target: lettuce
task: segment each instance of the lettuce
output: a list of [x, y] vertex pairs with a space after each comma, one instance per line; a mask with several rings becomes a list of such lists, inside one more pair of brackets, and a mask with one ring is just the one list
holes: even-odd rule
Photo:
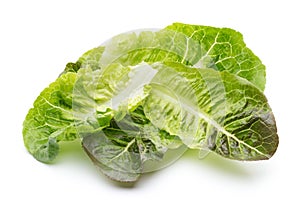
[[278, 144], [278, 138], [275, 119], [267, 100], [263, 93], [265, 86], [265, 67], [254, 53], [246, 47], [241, 34], [231, 29], [175, 23], [161, 30], [147, 30], [130, 32], [118, 35], [96, 48], [87, 51], [74, 63], [68, 63], [60, 76], [41, 93], [28, 113], [23, 124], [23, 137], [26, 148], [37, 160], [47, 163], [52, 162], [59, 152], [59, 142], [80, 139], [84, 150], [98, 168], [111, 179], [124, 182], [134, 182], [144, 173], [160, 169], [176, 160], [188, 148], [214, 152], [226, 158], [238, 160], [258, 160], [269, 159], [276, 151]]
[[34, 108], [30, 109], [23, 123], [23, 135], [24, 143], [27, 149], [37, 160], [48, 163], [52, 161], [57, 155], [59, 151], [58, 141], [70, 141], [74, 140], [78, 137], [77, 134], [72, 107], [72, 97], [73, 89], [77, 74], [69, 72], [61, 76], [47, 88], [43, 90], [34, 103]]

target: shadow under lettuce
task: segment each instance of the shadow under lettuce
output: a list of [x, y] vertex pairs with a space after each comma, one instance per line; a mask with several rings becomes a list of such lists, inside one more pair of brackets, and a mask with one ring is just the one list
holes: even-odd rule
[[193, 164], [199, 165], [206, 166], [216, 171], [224, 174], [229, 175], [240, 177], [250, 177], [252, 173], [251, 173], [245, 165], [245, 163], [251, 163], [248, 161], [238, 161], [225, 158], [222, 157], [212, 152], [199, 152], [199, 150], [193, 150], [189, 149], [185, 153], [180, 159], [185, 160], [190, 163]]

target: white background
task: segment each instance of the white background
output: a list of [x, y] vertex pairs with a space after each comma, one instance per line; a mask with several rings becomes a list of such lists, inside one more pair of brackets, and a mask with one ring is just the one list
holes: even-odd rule
[[[299, 181], [300, 177], [299, 148], [300, 135], [299, 130], [300, 101], [299, 94], [300, 78], [299, 61], [300, 55], [299, 7], [296, 0], [251, 1], [217, 0], [197, 0], [168, 1], [158, 0], [144, 1], [116, 0], [98, 1], [35, 1], [31, 0], [21, 1], [0, 1], [0, 107], [0, 142], [0, 184], [0, 199], [118, 199], [241, 199], [295, 199], [299, 198]], [[43, 89], [58, 76], [67, 62], [74, 61], [85, 51], [99, 45], [104, 41], [117, 34], [134, 29], [145, 28], [162, 28], [176, 21], [187, 23], [233, 28], [243, 33], [245, 41], [250, 49], [263, 61], [267, 68], [267, 83], [265, 92], [276, 117], [280, 144], [277, 153], [269, 161], [247, 162], [230, 161], [211, 154], [205, 160], [197, 160], [197, 152], [189, 152], [173, 165], [158, 172], [143, 176], [133, 187], [123, 187], [110, 181], [99, 173], [87, 157], [81, 150], [78, 143], [63, 145], [61, 153], [54, 164], [46, 165], [38, 162], [29, 155], [23, 145], [22, 136], [22, 123], [28, 110], [39, 93]]]

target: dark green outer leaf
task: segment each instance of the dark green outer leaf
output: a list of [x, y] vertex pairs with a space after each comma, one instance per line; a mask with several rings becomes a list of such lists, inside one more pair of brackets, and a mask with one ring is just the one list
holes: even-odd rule
[[[128, 114], [120, 121], [115, 121], [115, 118], [111, 121], [109, 126], [99, 131], [88, 134], [81, 133], [80, 135], [85, 135], [82, 138], [82, 146], [96, 166], [108, 177], [114, 180], [122, 182], [133, 182], [137, 180], [142, 173], [144, 173], [144, 163], [149, 160], [154, 161], [161, 161], [167, 149], [167, 145], [163, 143], [167, 141], [170, 143], [177, 142], [178, 138], [174, 136], [171, 136], [163, 131], [161, 131], [151, 125], [149, 120], [145, 119], [144, 114], [141, 114], [141, 107], [140, 107], [129, 115]], [[151, 135], [155, 135], [162, 138], [162, 142]]]
[[123, 141], [126, 145], [122, 146], [116, 144], [106, 136], [104, 132], [99, 132], [84, 136], [82, 139], [82, 145], [84, 149], [93, 162], [105, 175], [114, 180], [124, 182], [132, 182], [136, 181], [139, 177], [141, 173], [141, 161], [139, 152], [133, 151], [137, 148], [135, 139], [130, 140], [129, 142]]

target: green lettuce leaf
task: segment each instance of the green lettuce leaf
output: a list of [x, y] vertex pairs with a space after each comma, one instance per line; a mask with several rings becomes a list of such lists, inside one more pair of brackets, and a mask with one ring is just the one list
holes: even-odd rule
[[[85, 53], [74, 63], [68, 63], [58, 79], [43, 90], [28, 113], [23, 124], [23, 137], [26, 148], [38, 161], [49, 163], [59, 154], [59, 141], [71, 141], [77, 138], [81, 139], [83, 149], [99, 169], [111, 179], [124, 182], [135, 182], [143, 173], [159, 169], [173, 162], [188, 148], [215, 152], [227, 158], [239, 160], [258, 160], [270, 158], [277, 150], [278, 138], [274, 116], [266, 98], [262, 92], [265, 86], [265, 67], [261, 62], [245, 44], [241, 34], [231, 29], [176, 23], [161, 30], [151, 30], [135, 31], [117, 35], [102, 45]], [[174, 154], [168, 154], [174, 150]]]
[[220, 71], [226, 71], [244, 78], [251, 82], [256, 86], [263, 91], [265, 86], [265, 67], [257, 56], [247, 47], [243, 40], [243, 36], [238, 32], [232, 29], [226, 28], [218, 28], [206, 26], [192, 25], [179, 23], [175, 23], [165, 28], [165, 29], [153, 31], [138, 31], [120, 34], [114, 37], [99, 47], [86, 52], [78, 61], [82, 67], [91, 67], [94, 69], [106, 67], [112, 63], [119, 63], [125, 66], [133, 66], [143, 62], [151, 63], [158, 62], [176, 62], [197, 68], [211, 68]]
[[[164, 155], [168, 149], [167, 146], [175, 141], [179, 142], [180, 146], [182, 144], [176, 136], [171, 136], [163, 130], [160, 130], [152, 125], [149, 120], [145, 118], [141, 107], [138, 107], [135, 111], [128, 114], [120, 121], [113, 119], [108, 127], [90, 134], [84, 134], [82, 141], [82, 146], [96, 166], [108, 177], [114, 180], [124, 182], [133, 182], [137, 180], [144, 171], [145, 163], [150, 160], [159, 162], [163, 160]], [[157, 136], [162, 138], [162, 140], [156, 140]], [[155, 137], [151, 137], [151, 135], [155, 135]]]
[[[193, 40], [187, 41], [187, 36], [183, 34], [168, 30], [150, 31], [140, 31], [124, 33], [116, 36], [106, 42], [101, 46], [90, 50], [82, 55], [76, 63], [83, 67], [89, 67], [94, 70], [103, 68], [113, 63], [119, 63], [124, 66], [133, 66], [143, 62], [151, 63], [158, 62], [170, 61], [183, 63], [191, 65], [193, 63], [197, 63], [202, 53], [201, 47], [198, 42]], [[70, 65], [69, 65], [64, 71], [69, 71]]]
[[228, 28], [218, 28], [207, 26], [194, 25], [190, 25], [179, 23], [175, 23], [165, 28], [168, 30], [172, 30], [176, 32], [185, 34], [188, 38], [198, 42], [206, 53], [199, 59], [200, 67], [203, 66], [202, 62], [208, 59], [211, 62], [204, 66], [205, 67], [212, 68], [221, 71], [226, 71], [244, 78], [251, 82], [256, 86], [263, 91], [265, 87], [265, 67], [257, 56], [248, 48], [247, 48], [245, 43], [244, 43], [242, 34], [232, 29]]
[[[94, 71], [87, 68], [78, 73], [84, 72], [78, 80], [82, 80], [75, 84], [75, 92], [78, 84], [81, 92], [77, 95], [80, 99], [83, 95], [94, 100], [92, 112], [85, 115], [82, 119], [89, 119], [89, 124], [93, 124], [94, 131], [85, 132], [78, 129], [82, 139], [83, 147], [91, 159], [102, 172], [113, 180], [128, 182], [136, 181], [144, 171], [145, 163], [150, 160], [161, 161], [166, 151], [176, 144], [174, 148], [182, 147], [182, 142], [190, 148], [213, 151], [225, 157], [238, 160], [258, 160], [270, 158], [276, 150], [278, 143], [278, 139], [275, 120], [266, 98], [258, 88], [248, 81], [227, 72], [219, 72], [212, 69], [201, 69], [189, 67], [178, 63], [157, 63], [149, 64], [143, 63], [136, 66], [125, 66], [115, 63], [103, 69]], [[103, 126], [101, 124], [104, 113], [109, 115], [110, 123]], [[90, 75], [97, 72], [97, 75]], [[81, 91], [84, 87], [85, 92]]]
[[43, 90], [34, 103], [34, 107], [30, 109], [23, 124], [23, 135], [24, 143], [28, 151], [39, 161], [47, 163], [52, 161], [57, 155], [59, 151], [59, 147], [58, 142], [63, 141], [71, 141], [77, 138], [77, 132], [73, 115], [72, 104], [73, 88], [76, 78], [76, 74], [70, 72], [61, 76], [47, 88]]
[[268, 159], [275, 153], [278, 143], [278, 138], [275, 120], [271, 109], [266, 98], [261, 91], [249, 82], [225, 71], [220, 72], [210, 69], [203, 69], [191, 68], [174, 63], [169, 63], [167, 67], [163, 65], [150, 84], [152, 88], [143, 105], [146, 116], [155, 126], [173, 135], [179, 136], [185, 144], [191, 148], [210, 150], [215, 152], [225, 157], [238, 160], [255, 160]]
[[[77, 80], [74, 86], [73, 108], [76, 118], [82, 122], [77, 129], [79, 135], [82, 140], [82, 146], [96, 166], [106, 175], [114, 180], [125, 182], [132, 182], [137, 180], [141, 173], [144, 173], [145, 163], [150, 160], [160, 162], [165, 165], [172, 161], [169, 159], [168, 163], [162, 162], [164, 155], [168, 149], [177, 149], [183, 145], [180, 139], [176, 136], [171, 136], [165, 131], [161, 130], [154, 126], [145, 116], [141, 104], [148, 94], [149, 90], [147, 86], [158, 71], [146, 63], [142, 63], [136, 66], [123, 66], [117, 63], [114, 63], [109, 66], [101, 70], [98, 69], [93, 71], [90, 66], [79, 70], [77, 76]], [[155, 168], [162, 167], [156, 164]], [[174, 159], [179, 157], [175, 154]], [[148, 168], [147, 171], [155, 169]]]

